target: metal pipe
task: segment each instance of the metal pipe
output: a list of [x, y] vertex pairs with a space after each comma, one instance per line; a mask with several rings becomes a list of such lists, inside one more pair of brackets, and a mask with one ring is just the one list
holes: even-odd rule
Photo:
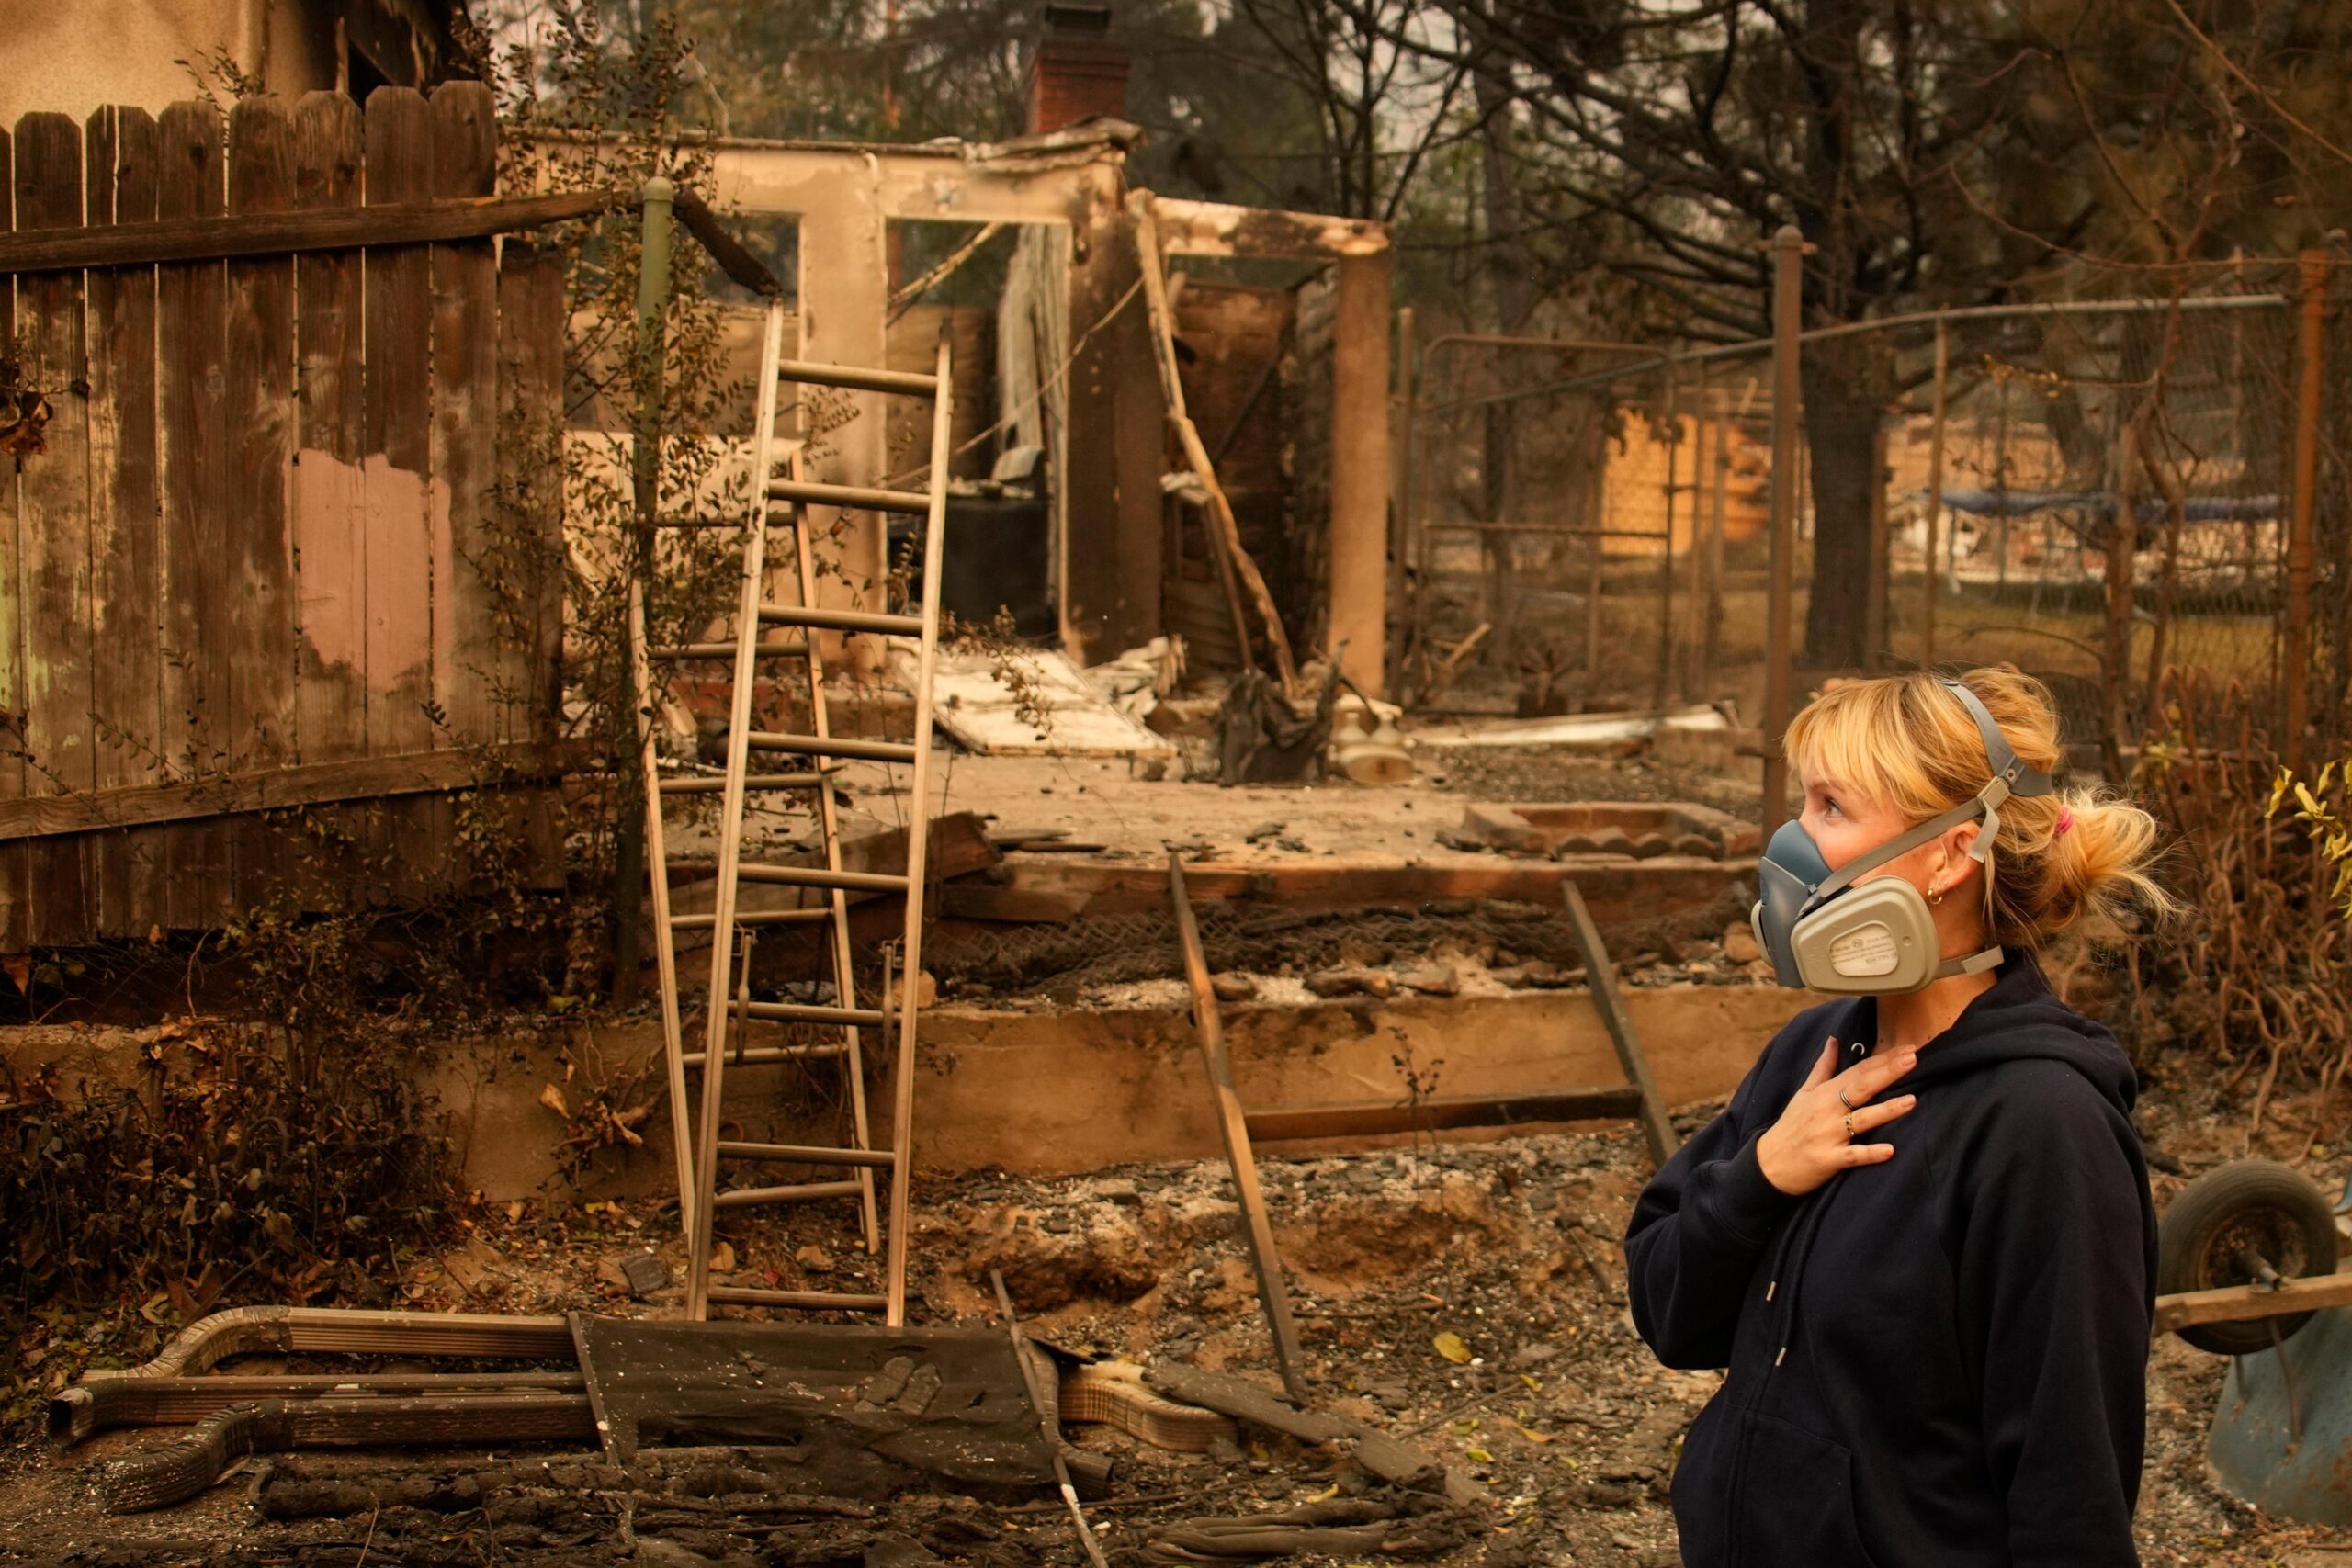
[[[635, 358], [637, 401], [633, 422], [630, 468], [636, 527], [628, 556], [630, 599], [641, 622], [650, 623], [650, 592], [655, 563], [659, 505], [662, 386], [665, 377], [664, 314], [671, 284], [671, 219], [676, 186], [659, 175], [647, 180], [641, 189], [642, 231], [637, 305]], [[621, 759], [622, 802], [618, 817], [615, 875], [616, 908], [632, 908], [648, 867], [645, 814], [659, 807], [653, 782], [638, 754], [625, 752]], [[622, 1003], [636, 998], [640, 964], [639, 921], [616, 920], [614, 937], [614, 995]]]
[[1427, 346], [1427, 353], [1456, 345], [1546, 349], [1575, 353], [1621, 351], [1649, 355], [1656, 352], [1645, 345], [1600, 340], [1566, 339], [1545, 336], [1477, 333], [1450, 333], [1432, 338]]
[[1703, 689], [1698, 666], [1705, 603], [1706, 523], [1709, 506], [1711, 466], [1716, 459], [1715, 445], [1722, 434], [1708, 412], [1713, 390], [1702, 367], [1693, 392], [1691, 419], [1693, 453], [1690, 480], [1690, 544], [1687, 591], [1693, 624], [1690, 636], [1682, 640], [1677, 654], [1681, 678], [1679, 692], [1688, 701]]
[[1730, 415], [1718, 413], [1713, 420], [1715, 429], [1714, 478], [1702, 566], [1703, 582], [1696, 600], [1703, 615], [1696, 697], [1706, 701], [1717, 661], [1722, 615], [1721, 591], [1733, 424]]
[[1581, 525], [1530, 523], [1494, 523], [1464, 520], [1425, 522], [1420, 525], [1429, 532], [1522, 533], [1552, 536], [1620, 537], [1657, 540], [1664, 536], [1657, 530], [1589, 527]]
[[1672, 661], [1673, 535], [1678, 460], [1681, 443], [1677, 361], [1670, 355], [1664, 373], [1664, 407], [1668, 432], [1662, 536], [1660, 601], [1657, 664], [1654, 671], [1652, 707], [1665, 707]]
[[1788, 777], [1782, 741], [1790, 720], [1792, 689], [1791, 640], [1797, 494], [1797, 449], [1800, 436], [1802, 270], [1806, 245], [1795, 225], [1782, 225], [1772, 239], [1774, 399], [1772, 412], [1772, 454], [1763, 782], [1759, 827], [1768, 840], [1785, 818]]
[[1935, 661], [1936, 621], [1939, 579], [1937, 546], [1940, 520], [1946, 433], [1950, 334], [1948, 321], [1939, 319], [1937, 324], [1933, 377], [1932, 420], [1923, 560], [1924, 589], [1922, 666], [1930, 669]]
[[2329, 272], [2325, 253], [2315, 248], [2303, 251], [2299, 260], [2300, 324], [2300, 372], [2292, 457], [2292, 504], [2290, 522], [2283, 658], [2285, 763], [2298, 771], [2303, 766], [2308, 713], [2308, 682], [2311, 656], [2311, 594], [2314, 570], [2313, 543], [2324, 321]]
[[1871, 445], [1871, 484], [1868, 512], [1869, 529], [1864, 620], [1865, 658], [1876, 666], [1889, 652], [1891, 548], [1887, 485], [1890, 478], [1886, 418], [1883, 410], [1873, 422]]
[[2105, 581], [2106, 609], [2102, 641], [2103, 759], [2110, 780], [2123, 780], [2122, 750], [2126, 741], [2126, 688], [2130, 676], [2130, 651], [2135, 600], [2136, 508], [2140, 429], [2136, 421], [2127, 418], [2119, 434], [2115, 466], [2115, 515], [2107, 545]]

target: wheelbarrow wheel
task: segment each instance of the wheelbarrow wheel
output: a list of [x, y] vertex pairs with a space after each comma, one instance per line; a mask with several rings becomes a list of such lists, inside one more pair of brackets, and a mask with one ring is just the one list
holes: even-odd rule
[[[2247, 1159], [2230, 1162], [2199, 1176], [2177, 1195], [2160, 1218], [2156, 1288], [2159, 1294], [2214, 1290], [2253, 1283], [2261, 1277], [2256, 1259], [2285, 1279], [2330, 1275], [2336, 1271], [2337, 1233], [2328, 1200], [2308, 1179], [2290, 1167], [2268, 1160]], [[2313, 1315], [2309, 1312], [2188, 1326], [2177, 1331], [2190, 1345], [2215, 1354], [2238, 1355], [2262, 1351], [2301, 1329]]]

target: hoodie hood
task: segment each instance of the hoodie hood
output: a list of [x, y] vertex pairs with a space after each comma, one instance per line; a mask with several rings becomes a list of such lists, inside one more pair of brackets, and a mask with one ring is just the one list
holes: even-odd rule
[[[2020, 953], [2007, 958], [1996, 972], [1996, 984], [1972, 1000], [1951, 1027], [1922, 1048], [1917, 1067], [1897, 1086], [1897, 1092], [1924, 1092], [1930, 1087], [2007, 1063], [2038, 1058], [2063, 1063], [2093, 1085], [2120, 1113], [2129, 1116], [2136, 1099], [2137, 1077], [2128, 1055], [2105, 1027], [2075, 1012], [2055, 996], [2033, 957]], [[1861, 1021], [1869, 1031], [1857, 1038], [1876, 1038], [1876, 998], [1858, 1004], [1867, 1010]]]

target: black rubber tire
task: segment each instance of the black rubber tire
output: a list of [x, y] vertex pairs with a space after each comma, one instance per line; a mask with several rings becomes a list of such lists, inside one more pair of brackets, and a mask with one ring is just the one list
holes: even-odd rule
[[[2244, 1159], [2220, 1166], [2195, 1179], [2174, 1198], [2160, 1218], [2156, 1289], [2159, 1295], [2222, 1288], [2254, 1282], [2255, 1273], [2240, 1258], [2249, 1245], [2281, 1275], [2292, 1279], [2335, 1273], [2339, 1238], [2329, 1201], [2310, 1179], [2290, 1167], [2269, 1160]], [[2264, 1351], [2293, 1334], [2310, 1321], [2312, 1313], [2193, 1325], [2177, 1331], [2190, 1345], [2216, 1354], [2235, 1355]]]

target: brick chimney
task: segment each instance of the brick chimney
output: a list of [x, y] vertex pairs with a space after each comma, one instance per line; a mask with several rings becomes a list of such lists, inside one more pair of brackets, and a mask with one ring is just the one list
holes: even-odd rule
[[1109, 40], [1110, 12], [1106, 5], [1057, 0], [1046, 6], [1042, 33], [1031, 61], [1028, 129], [1033, 134], [1055, 131], [1092, 118], [1125, 118], [1129, 61], [1126, 51]]

